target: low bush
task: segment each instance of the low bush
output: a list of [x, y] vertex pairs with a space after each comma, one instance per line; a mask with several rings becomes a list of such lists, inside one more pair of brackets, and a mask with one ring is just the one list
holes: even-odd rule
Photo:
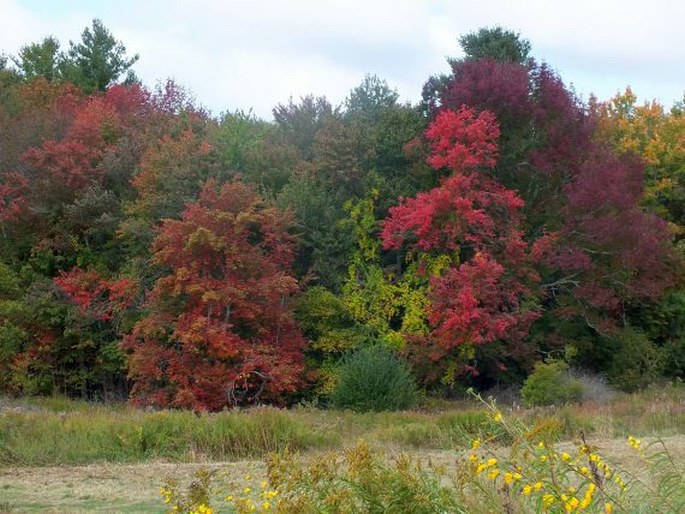
[[568, 366], [564, 361], [536, 362], [533, 373], [527, 378], [521, 390], [521, 394], [524, 402], [528, 406], [535, 406], [558, 405], [580, 400], [583, 394], [583, 387], [580, 381], [570, 376]]
[[653, 344], [643, 332], [627, 327], [619, 332], [614, 338], [618, 348], [614, 353], [608, 372], [610, 382], [620, 389], [626, 392], [633, 392], [643, 389], [663, 376], [664, 366], [664, 353], [662, 349]]
[[418, 391], [416, 383], [412, 376], [409, 365], [403, 361], [390, 350], [380, 346], [371, 346], [359, 350], [343, 361], [339, 369], [337, 382], [330, 396], [330, 400], [333, 407], [343, 409], [349, 409], [360, 412], [375, 411], [388, 411], [406, 409], [414, 406], [418, 399]]

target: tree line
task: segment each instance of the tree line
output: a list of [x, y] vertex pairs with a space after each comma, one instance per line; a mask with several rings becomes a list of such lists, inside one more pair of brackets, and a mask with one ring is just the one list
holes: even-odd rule
[[335, 382], [340, 360], [362, 348], [381, 345], [407, 361], [423, 388], [435, 394], [454, 394], [466, 387], [521, 384], [537, 362], [554, 359], [607, 376], [617, 387], [632, 391], [659, 379], [685, 376], [685, 293], [683, 286], [685, 135], [684, 103], [668, 109], [656, 102], [640, 104], [630, 88], [610, 100], [581, 102], [548, 64], [533, 59], [529, 42], [505, 28], [486, 28], [459, 38], [465, 57], [449, 59], [451, 73], [428, 78], [416, 104], [400, 103], [398, 93], [383, 80], [370, 74], [336, 107], [323, 97], [308, 96], [275, 106], [271, 122], [240, 110], [213, 117], [197, 105], [190, 94], [171, 80], [149, 90], [131, 72], [136, 61], [98, 19], [63, 53], [52, 36], [0, 61], [0, 390], [12, 394], [64, 394], [89, 398], [130, 398], [138, 404], [215, 410], [260, 401], [285, 404], [327, 393]]

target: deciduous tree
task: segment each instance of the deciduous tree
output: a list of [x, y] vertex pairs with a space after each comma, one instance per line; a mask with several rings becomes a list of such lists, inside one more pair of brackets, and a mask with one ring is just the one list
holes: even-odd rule
[[236, 181], [220, 186], [210, 180], [202, 190], [199, 201], [189, 204], [180, 220], [166, 219], [153, 246], [155, 263], [170, 271], [157, 281], [149, 299], [149, 310], [123, 342], [123, 346], [129, 354], [130, 377], [134, 380], [133, 398], [139, 403], [217, 410], [227, 406], [265, 400], [278, 401], [301, 386], [304, 341], [291, 316], [290, 299], [299, 287], [289, 271], [294, 256], [294, 241], [288, 232], [291, 222], [288, 215], [265, 205], [253, 188]]

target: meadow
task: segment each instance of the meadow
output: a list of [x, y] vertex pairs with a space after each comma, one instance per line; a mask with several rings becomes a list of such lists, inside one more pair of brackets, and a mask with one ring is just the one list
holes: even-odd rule
[[[634, 478], [648, 483], [654, 476], [627, 442], [629, 437], [641, 437], [643, 446], [655, 441], [663, 442], [681, 474], [685, 453], [685, 390], [682, 385], [669, 385], [630, 395], [617, 393], [609, 400], [557, 407], [528, 409], [470, 399], [453, 402], [424, 400], [422, 407], [413, 411], [377, 413], [326, 410], [311, 406], [282, 409], [259, 407], [210, 414], [168, 410], [145, 412], [120, 403], [107, 405], [56, 398], [0, 400], [0, 512], [162, 512], [165, 508], [159, 487], [166, 486], [168, 507], [180, 506], [180, 510], [197, 511], [187, 502], [205, 475], [208, 493], [215, 505], [213, 512], [250, 511], [250, 505], [226, 502], [232, 490], [260, 489], [257, 484], [277, 482], [303, 494], [302, 483], [294, 487], [293, 477], [273, 476], [279, 466], [298, 471], [297, 477], [314, 476], [323, 463], [337, 462], [335, 473], [349, 473], [349, 460], [366, 454], [367, 473], [389, 475], [401, 462], [410, 463], [405, 478], [421, 476], [424, 486], [437, 476], [441, 477], [430, 487], [444, 488], [443, 483], [461, 475], [468, 466], [467, 457], [475, 461], [474, 445], [487, 447], [487, 454], [478, 455], [484, 464], [499, 456], [505, 477], [505, 462], [525, 444], [556, 445], [561, 455], [581, 446], [581, 437], [614, 467], [628, 470]], [[491, 512], [528, 512], [526, 505], [502, 505]], [[283, 504], [283, 512], [307, 511], [306, 507]], [[317, 481], [308, 481], [306, 495], [316, 496]], [[350, 483], [350, 477], [328, 475], [328, 479]]]

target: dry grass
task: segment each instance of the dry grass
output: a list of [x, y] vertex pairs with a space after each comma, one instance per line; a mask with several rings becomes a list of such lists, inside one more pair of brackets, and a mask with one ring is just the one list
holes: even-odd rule
[[[159, 491], [160, 486], [167, 476], [177, 479], [181, 485], [189, 483], [195, 471], [202, 467], [218, 471], [239, 482], [249, 473], [253, 482], [261, 480], [265, 477], [264, 463], [260, 460], [244, 460], [235, 462], [216, 462], [188, 464], [157, 462], [129, 465], [105, 463], [80, 466], [4, 468], [0, 476], [0, 505], [11, 505], [11, 513], [28, 512], [63, 513], [94, 512], [124, 513], [139, 512], [159, 512], [162, 508]], [[639, 478], [649, 482], [649, 478], [637, 455], [628, 447], [624, 438], [592, 440], [607, 460], [627, 469], [635, 470]], [[409, 451], [410, 456], [418, 460], [445, 466], [448, 470], [455, 465], [456, 451]], [[685, 435], [662, 438], [676, 460], [685, 461]], [[391, 459], [397, 450], [388, 450], [385, 455]], [[564, 449], [567, 444], [561, 443], [558, 448]]]
[[9, 505], [11, 513], [20, 512], [69, 513], [88, 512], [126, 513], [137, 512], [160, 512], [162, 507], [159, 491], [165, 476], [175, 477], [182, 485], [190, 482], [193, 474], [198, 468], [221, 469], [241, 477], [249, 470], [256, 474], [263, 474], [263, 464], [259, 461], [240, 461], [238, 462], [181, 464], [158, 462], [128, 465], [107, 463], [76, 466], [7, 468], [0, 475], [0, 505]]

